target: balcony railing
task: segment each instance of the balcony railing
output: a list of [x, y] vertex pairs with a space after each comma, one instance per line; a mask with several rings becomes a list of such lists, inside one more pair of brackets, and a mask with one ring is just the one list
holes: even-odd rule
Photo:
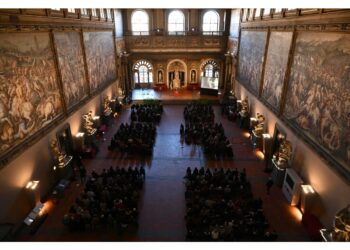
[[209, 36], [223, 36], [225, 33], [225, 31], [166, 31], [158, 29], [157, 30], [151, 31], [131, 31], [125, 32], [125, 36], [196, 36], [200, 35]]
[[200, 33], [194, 33], [184, 32], [179, 34], [153, 35], [126, 35], [124, 38], [127, 51], [134, 52], [158, 51], [159, 52], [190, 52], [188, 51], [197, 52], [226, 52], [228, 36], [218, 35], [217, 36], [217, 32], [212, 32], [204, 34]]

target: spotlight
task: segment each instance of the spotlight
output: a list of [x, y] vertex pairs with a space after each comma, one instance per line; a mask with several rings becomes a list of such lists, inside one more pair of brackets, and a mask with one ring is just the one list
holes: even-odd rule
[[35, 190], [37, 187], [39, 183], [39, 181], [29, 181], [26, 186], [25, 188], [28, 189]]

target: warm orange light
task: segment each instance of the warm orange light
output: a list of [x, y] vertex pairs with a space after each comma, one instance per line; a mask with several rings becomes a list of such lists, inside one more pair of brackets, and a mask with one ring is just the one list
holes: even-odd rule
[[264, 153], [262, 151], [258, 150], [257, 149], [255, 153], [256, 155], [260, 160], [264, 160]]
[[243, 135], [244, 137], [249, 138], [250, 138], [250, 133], [248, 132], [244, 132]]
[[289, 209], [293, 217], [299, 222], [301, 222], [302, 218], [302, 213], [297, 207], [291, 206], [290, 205]]
[[43, 209], [41, 210], [41, 214], [45, 214], [50, 212], [50, 210], [51, 212], [54, 206], [54, 204], [52, 200], [49, 200], [45, 202], [44, 205]]

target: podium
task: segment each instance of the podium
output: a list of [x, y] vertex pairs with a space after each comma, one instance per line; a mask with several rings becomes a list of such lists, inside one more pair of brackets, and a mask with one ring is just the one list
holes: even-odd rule
[[275, 185], [282, 187], [282, 186], [284, 179], [286, 171], [286, 169], [284, 168], [280, 168], [277, 164], [274, 158], [271, 160], [272, 164], [272, 179]]

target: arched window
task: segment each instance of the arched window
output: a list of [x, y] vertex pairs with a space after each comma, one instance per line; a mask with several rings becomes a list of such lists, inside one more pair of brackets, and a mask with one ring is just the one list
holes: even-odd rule
[[94, 17], [97, 17], [97, 13], [96, 9], [91, 9], [92, 13], [93, 18]]
[[111, 9], [106, 9], [107, 15], [107, 17], [109, 20], [112, 19], [111, 14]]
[[168, 20], [168, 30], [169, 34], [182, 35], [184, 34], [185, 28], [185, 18], [184, 14], [180, 11], [178, 10], [174, 10], [169, 13]]
[[280, 13], [282, 12], [282, 8], [275, 8], [274, 11], [275, 14]]
[[258, 9], [255, 9], [255, 17], [260, 17], [261, 13], [261, 9], [260, 8], [256, 8]]
[[209, 77], [213, 77], [214, 75], [214, 68], [212, 64], [207, 64], [205, 67], [205, 72], [204, 76]]
[[105, 13], [103, 8], [101, 8], [100, 11], [100, 17], [101, 19], [105, 19]]
[[209, 10], [211, 11], [207, 11], [203, 16], [203, 33], [206, 34], [218, 34], [219, 28], [219, 16], [217, 12], [215, 11]]
[[88, 12], [86, 8], [85, 9], [81, 9], [81, 15], [88, 15]]
[[148, 68], [144, 65], [143, 65], [139, 67], [139, 78], [141, 83], [149, 82], [148, 81]]
[[149, 18], [148, 14], [144, 11], [140, 10], [137, 10], [132, 13], [131, 21], [132, 27], [132, 34], [135, 35], [149, 35]]
[[136, 63], [135, 64], [133, 68], [134, 72], [134, 79], [135, 83], [152, 83], [153, 81], [152, 65], [148, 61], [142, 60], [141, 60]]
[[206, 61], [201, 65], [201, 76], [208, 77], [212, 77], [219, 78], [219, 67], [216, 61], [211, 59], [210, 59]]
[[263, 14], [265, 16], [270, 15], [270, 10], [272, 9], [268, 8], [265, 8]]

